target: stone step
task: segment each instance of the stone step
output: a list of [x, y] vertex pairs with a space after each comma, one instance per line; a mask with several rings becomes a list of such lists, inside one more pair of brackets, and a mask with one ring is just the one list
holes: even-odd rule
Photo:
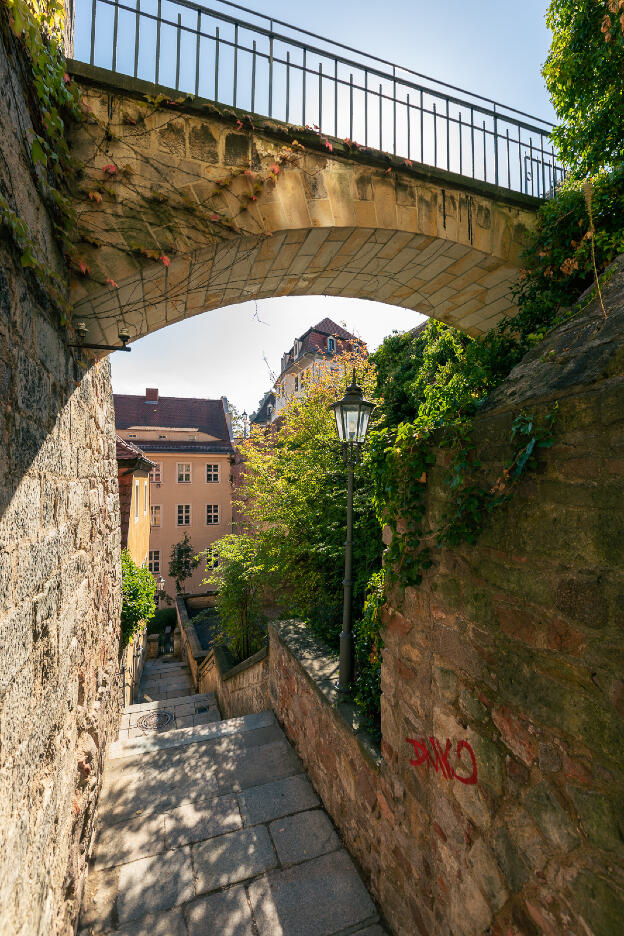
[[100, 807], [100, 821], [82, 908], [80, 936], [208, 936], [348, 936], [381, 936], [385, 933], [368, 892], [272, 711], [118, 744], [118, 752], [107, 764]]
[[176, 697], [166, 700], [157, 700], [152, 702], [138, 703], [127, 706], [123, 710], [123, 714], [129, 714], [140, 711], [154, 711], [160, 709], [165, 709], [169, 706], [186, 703], [189, 699], [193, 699], [200, 704], [217, 705], [216, 696], [210, 692], [203, 694], [188, 694]]
[[203, 724], [115, 742], [109, 748], [109, 759], [131, 757], [157, 751], [199, 743], [258, 729], [277, 724], [273, 712], [263, 712], [208, 724]]

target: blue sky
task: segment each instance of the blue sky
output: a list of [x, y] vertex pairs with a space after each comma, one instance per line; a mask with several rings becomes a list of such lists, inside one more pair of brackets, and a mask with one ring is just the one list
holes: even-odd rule
[[[247, 0], [243, 5], [383, 57], [422, 73], [494, 99], [538, 117], [552, 120], [554, 116], [540, 72], [551, 38], [544, 22], [547, 0], [523, 0], [521, 5], [495, 0], [448, 0], [443, 4], [420, 0], [386, 0], [383, 4], [360, 0], [319, 0], [306, 4], [283, 0]], [[406, 330], [421, 320], [411, 312], [375, 303], [318, 297], [268, 299], [257, 304], [248, 303], [209, 312], [163, 330], [134, 343], [131, 355], [112, 355], [113, 385], [116, 392], [143, 393], [145, 386], [158, 386], [163, 395], [218, 397], [225, 394], [240, 410], [251, 412], [271, 382], [269, 366], [276, 372], [282, 352], [291, 346], [293, 338], [327, 315], [360, 335], [373, 350], [393, 329]], [[80, 48], [80, 10], [90, 7], [90, 0], [79, 0], [77, 37]]]

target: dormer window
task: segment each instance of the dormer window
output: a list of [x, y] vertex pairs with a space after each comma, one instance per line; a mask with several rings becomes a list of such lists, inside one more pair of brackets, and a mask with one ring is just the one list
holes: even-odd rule
[[328, 340], [328, 351], [330, 352], [334, 352], [335, 350], [335, 340], [333, 337], [329, 337]]
[[301, 351], [301, 341], [297, 339], [294, 343], [294, 358], [297, 359], [299, 358]]

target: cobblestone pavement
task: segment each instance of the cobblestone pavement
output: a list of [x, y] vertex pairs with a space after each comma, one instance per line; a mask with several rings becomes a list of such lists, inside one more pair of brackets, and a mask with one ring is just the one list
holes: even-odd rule
[[[376, 908], [304, 772], [301, 763], [270, 711], [209, 724], [202, 724], [120, 740], [111, 746], [100, 807], [100, 826], [86, 886], [79, 933], [136, 936], [382, 936], [386, 932], [380, 924]], [[156, 713], [164, 709], [149, 707], [142, 710]], [[166, 705], [177, 700], [151, 704]]]

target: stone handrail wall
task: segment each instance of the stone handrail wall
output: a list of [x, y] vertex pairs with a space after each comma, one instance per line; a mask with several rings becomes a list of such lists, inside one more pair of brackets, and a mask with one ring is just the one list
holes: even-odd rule
[[123, 681], [123, 706], [134, 704], [137, 700], [138, 689], [146, 656], [146, 650], [148, 641], [146, 627], [137, 635], [132, 642], [126, 646], [123, 652], [121, 664], [124, 676]]
[[201, 646], [186, 607], [184, 596], [178, 595], [175, 603], [177, 619], [180, 632], [181, 646], [181, 654], [185, 656], [190, 669], [196, 690], [199, 683], [199, 666], [208, 654]]
[[264, 711], [269, 708], [268, 685], [268, 648], [263, 648], [256, 654], [239, 664], [235, 663], [227, 648], [216, 646], [199, 667], [198, 688], [199, 693], [211, 692], [215, 694], [223, 719]]

